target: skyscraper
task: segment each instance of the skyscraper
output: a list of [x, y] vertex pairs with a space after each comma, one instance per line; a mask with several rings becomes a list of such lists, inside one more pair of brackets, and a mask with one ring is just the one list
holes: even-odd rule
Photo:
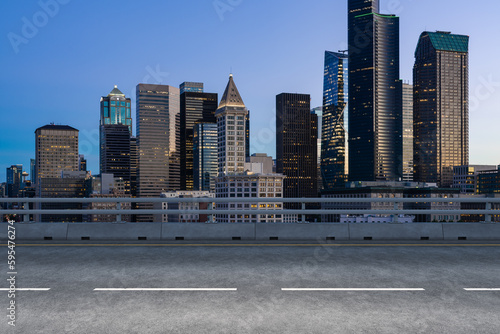
[[[171, 177], [174, 170], [178, 171], [178, 158], [176, 139], [176, 119], [179, 113], [179, 89], [171, 86], [162, 85], [140, 84], [136, 86], [137, 141], [139, 161], [137, 174], [138, 180], [138, 197], [159, 197], [162, 192], [179, 189], [180, 182], [175, 183], [175, 178]], [[151, 221], [153, 217], [140, 215], [137, 220], [144, 221]], [[152, 208], [152, 205], [144, 205], [140, 208]], [[176, 175], [178, 181], [179, 175]]]
[[210, 191], [215, 192], [215, 185], [217, 176], [218, 162], [217, 123], [196, 123], [194, 127], [193, 146], [193, 160], [194, 182], [194, 190], [201, 191]]
[[469, 36], [439, 32], [422, 32], [415, 52], [414, 79], [414, 153], [415, 181], [422, 182], [436, 182], [442, 187], [450, 187], [453, 182], [453, 167], [468, 165], [469, 159], [469, 131], [468, 106], [469, 100], [468, 91], [469, 87], [468, 78], [468, 54]]
[[117, 178], [122, 178], [125, 185], [125, 193], [130, 195], [131, 185], [131, 148], [129, 128], [125, 125], [119, 124], [115, 124], [111, 125], [101, 125], [101, 136], [100, 173], [103, 174], [112, 174]]
[[413, 85], [402, 83], [402, 90], [403, 94], [402, 96], [403, 106], [402, 104], [403, 112], [403, 181], [409, 182], [413, 181], [413, 114]]
[[197, 122], [206, 123], [216, 123], [215, 114], [218, 102], [218, 94], [214, 93], [203, 93], [203, 83], [185, 83], [181, 84], [181, 88], [184, 92], [180, 95], [180, 163], [181, 185], [181, 190], [193, 190], [194, 185], [193, 154], [193, 145], [194, 127]]
[[349, 117], [349, 180], [356, 181], [399, 180], [402, 176], [402, 130], [401, 89], [399, 73], [399, 18], [393, 15], [379, 15], [379, 0], [348, 0], [349, 85], [349, 97], [348, 101]]
[[218, 176], [221, 177], [227, 174], [243, 173], [246, 159], [247, 143], [247, 135], [248, 111], [242, 99], [234, 82], [232, 73], [231, 73], [227, 86], [219, 104], [216, 114], [218, 133]]
[[347, 180], [346, 155], [346, 122], [348, 99], [348, 56], [342, 53], [338, 53], [327, 51], [325, 53], [324, 76], [323, 103], [323, 109], [321, 143], [321, 173], [324, 191], [328, 191], [334, 188], [343, 186]]
[[23, 166], [21, 165], [13, 165], [6, 169], [6, 193], [7, 197], [14, 198], [18, 197], [22, 186], [22, 182]]
[[124, 94], [115, 85], [113, 90], [106, 96], [101, 98], [100, 105], [100, 126], [105, 125], [122, 124], [127, 126], [129, 130], [130, 135], [132, 135], [131, 101], [131, 98], [126, 98]]
[[78, 134], [78, 130], [66, 125], [55, 125], [51, 124], [38, 128], [35, 132], [36, 140], [35, 153], [36, 157], [35, 172], [35, 178], [34, 182], [37, 183], [39, 178], [56, 178], [60, 177], [62, 171], [79, 171]]
[[130, 184], [131, 190], [130, 192], [132, 197], [136, 197], [137, 195], [137, 173], [138, 163], [137, 142], [137, 138], [135, 137], [131, 137], [130, 140]]
[[276, 139], [277, 165], [276, 172], [285, 175], [283, 190], [284, 198], [290, 198], [314, 197], [318, 196], [317, 187], [317, 114], [311, 113], [310, 104], [310, 95], [302, 94], [298, 94], [282, 93], [276, 97], [276, 116], [277, 120]]

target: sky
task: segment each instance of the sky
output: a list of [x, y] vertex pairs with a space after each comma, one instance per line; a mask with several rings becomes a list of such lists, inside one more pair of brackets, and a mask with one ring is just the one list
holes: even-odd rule
[[[316, 0], [311, 2], [291, 0], [186, 0], [180, 1], [146, 0], [141, 1], [123, 0], [90, 1], [78, 0], [26, 0], [22, 1], [0, 1], [0, 182], [5, 182], [6, 168], [13, 164], [22, 164], [29, 172], [29, 160], [35, 156], [35, 128], [51, 123], [70, 125], [80, 130], [80, 153], [85, 155], [93, 174], [98, 174], [98, 133], [100, 96], [106, 96], [116, 84], [135, 103], [135, 88], [138, 83], [166, 84], [177, 87], [184, 81], [204, 82], [206, 92], [223, 93], [231, 72], [244, 101], [251, 114], [251, 152], [275, 155], [275, 96], [283, 92], [311, 94], [311, 107], [321, 106], [322, 100], [324, 51], [347, 50], [347, 0]], [[496, 0], [469, 1], [401, 0], [381, 0], [381, 12], [400, 15], [401, 33], [401, 79], [411, 82], [415, 48], [421, 32], [441, 30], [470, 36], [470, 164], [500, 164], [500, 147], [497, 136], [500, 119], [500, 44], [496, 35], [500, 30]], [[133, 114], [135, 134], [135, 109]]]

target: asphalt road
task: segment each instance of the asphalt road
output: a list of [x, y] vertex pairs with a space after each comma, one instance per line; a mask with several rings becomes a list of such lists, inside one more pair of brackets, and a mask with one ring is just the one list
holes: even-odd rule
[[[46, 291], [16, 291], [16, 327], [8, 325], [8, 291], [0, 291], [0, 307], [4, 314], [0, 319], [0, 333], [291, 333], [500, 333], [500, 290], [464, 290], [469, 289], [500, 289], [500, 246], [383, 246], [348, 245], [323, 247], [319, 245], [309, 247], [256, 245], [246, 247], [225, 245], [175, 246], [17, 246], [16, 251], [16, 289], [45, 288]], [[7, 248], [3, 246], [4, 251], [0, 252], [1, 288], [8, 288]]]

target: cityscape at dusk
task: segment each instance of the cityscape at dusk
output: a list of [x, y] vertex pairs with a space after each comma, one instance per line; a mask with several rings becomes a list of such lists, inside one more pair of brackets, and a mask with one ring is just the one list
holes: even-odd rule
[[277, 333], [498, 334], [500, 302], [500, 147], [497, 136], [500, 119], [500, 79], [497, 1], [365, 0], [268, 1], [254, 0], [129, 1], [27, 0], [0, 3], [1, 70], [0, 195], [0, 272], [1, 333]]

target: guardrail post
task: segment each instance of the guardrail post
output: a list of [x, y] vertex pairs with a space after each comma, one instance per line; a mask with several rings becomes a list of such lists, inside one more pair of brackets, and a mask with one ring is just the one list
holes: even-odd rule
[[[302, 223], [306, 223], [306, 218], [305, 214], [302, 214], [301, 221]], [[303, 212], [306, 208], [306, 204], [304, 202], [301, 204], [301, 208]]]
[[[120, 213], [116, 214], [116, 222], [118, 223], [122, 221], [122, 217]], [[116, 210], [121, 210], [121, 202], [117, 202], [116, 205]]]
[[[492, 215], [490, 214], [485, 214], [485, 222], [487, 223], [491, 223], [492, 221]], [[486, 202], [486, 210], [491, 210], [492, 208], [492, 203], [490, 202]]]
[[399, 212], [398, 214], [399, 208], [399, 202], [394, 202], [394, 206], [395, 214], [393, 216], [393, 223], [399, 223]]
[[[30, 215], [28, 214], [24, 214], [23, 217], [23, 222], [26, 223], [30, 221], [29, 219]], [[24, 210], [28, 210], [29, 212], [29, 202], [25, 202], [24, 205]]]
[[[211, 213], [208, 217], [208, 221], [206, 222], [210, 223], [214, 223], [214, 215], [212, 214]], [[214, 208], [214, 203], [212, 202], [210, 202], [208, 206], [208, 210], [212, 211]]]

